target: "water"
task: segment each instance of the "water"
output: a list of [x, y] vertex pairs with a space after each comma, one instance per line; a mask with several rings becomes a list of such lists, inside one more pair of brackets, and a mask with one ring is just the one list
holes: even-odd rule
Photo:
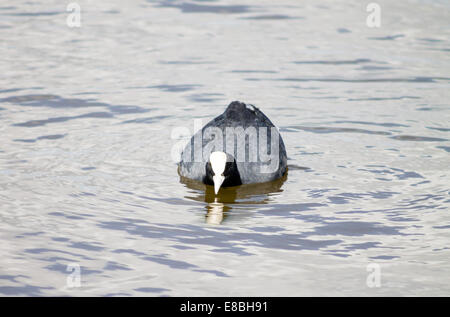
[[[382, 11], [380, 28], [366, 27], [366, 5], [357, 0], [344, 3], [307, 1], [111, 1], [104, 3], [81, 1], [81, 28], [67, 27], [66, 2], [56, 1], [3, 1], [0, 7], [0, 295], [83, 295], [216, 296], [385, 295], [449, 295], [450, 119], [449, 99], [450, 63], [449, 22], [450, 7], [446, 1], [378, 1]], [[216, 202], [210, 190], [199, 184], [181, 182], [170, 154], [175, 143], [170, 133], [181, 126], [193, 132], [195, 118], [205, 122], [220, 114], [233, 99], [256, 104], [281, 130], [289, 157], [287, 178], [271, 184], [228, 189]], [[77, 283], [77, 266], [80, 270], [80, 288]], [[371, 278], [380, 273], [379, 285]]]

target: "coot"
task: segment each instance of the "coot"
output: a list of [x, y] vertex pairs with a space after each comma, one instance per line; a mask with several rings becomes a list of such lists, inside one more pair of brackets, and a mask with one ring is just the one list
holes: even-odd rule
[[284, 143], [278, 129], [273, 124], [257, 107], [234, 100], [227, 108], [224, 113], [212, 120], [194, 135], [183, 150], [179, 164], [179, 174], [183, 177], [203, 182], [205, 184], [214, 186], [215, 193], [218, 194], [220, 188], [248, 184], [260, 183], [272, 181], [282, 177], [287, 171], [287, 156]]

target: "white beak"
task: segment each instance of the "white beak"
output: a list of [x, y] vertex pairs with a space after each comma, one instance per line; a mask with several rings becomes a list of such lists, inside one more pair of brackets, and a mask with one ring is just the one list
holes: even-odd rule
[[227, 156], [224, 152], [216, 151], [217, 152], [212, 152], [210, 155], [210, 161], [212, 169], [214, 174], [213, 178], [215, 194], [217, 195], [218, 192], [225, 179], [225, 177], [221, 174], [223, 174], [225, 169], [227, 160]]
[[225, 177], [220, 175], [214, 175], [213, 178], [215, 194], [217, 195], [220, 188], [225, 179]]

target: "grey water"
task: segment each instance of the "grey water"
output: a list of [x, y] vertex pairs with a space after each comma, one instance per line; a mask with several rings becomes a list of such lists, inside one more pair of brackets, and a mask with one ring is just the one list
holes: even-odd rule
[[[81, 8], [81, 27], [69, 27], [66, 1], [18, 1], [1, 1], [0, 20], [0, 295], [15, 296], [340, 296], [400, 296], [450, 295], [450, 88], [450, 4], [445, 1], [377, 1], [381, 9], [381, 27], [368, 27], [366, 3], [358, 1], [231, 0], [219, 1], [75, 1]], [[233, 99], [256, 105], [279, 127], [287, 149], [289, 170], [285, 178], [273, 183], [226, 189], [217, 197], [206, 186], [179, 179], [172, 151], [179, 140], [173, 133], [181, 129], [193, 133], [195, 120], [205, 123], [221, 113]]]

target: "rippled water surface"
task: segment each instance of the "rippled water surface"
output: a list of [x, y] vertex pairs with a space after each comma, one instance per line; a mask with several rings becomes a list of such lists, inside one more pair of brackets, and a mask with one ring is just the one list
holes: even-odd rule
[[[66, 2], [54, 1], [2, 1], [0, 9], [0, 295], [113, 295], [188, 296], [288, 295], [450, 295], [450, 174], [450, 133], [449, 84], [450, 80], [449, 3], [444, 1], [378, 1], [382, 11], [380, 28], [366, 27], [366, 4], [359, 1], [218, 1], [81, 1], [81, 28], [67, 27]], [[233, 99], [256, 104], [280, 128], [288, 153], [289, 172], [286, 178], [270, 184], [225, 189], [218, 199], [203, 185], [180, 180], [171, 152], [178, 140], [172, 138], [172, 130], [183, 127], [194, 133], [194, 119], [201, 119], [203, 124], [221, 113]], [[366, 281], [374, 265], [380, 269], [381, 284], [376, 287]], [[70, 268], [80, 266], [81, 286], [72, 288], [75, 274]]]

